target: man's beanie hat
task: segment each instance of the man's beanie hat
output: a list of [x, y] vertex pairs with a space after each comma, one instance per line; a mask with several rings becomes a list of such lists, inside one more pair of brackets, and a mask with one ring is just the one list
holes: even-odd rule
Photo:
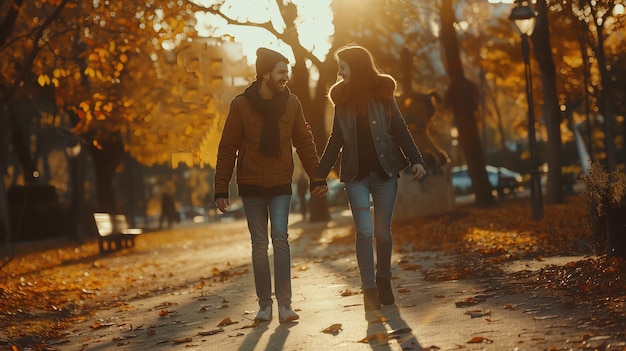
[[260, 47], [256, 52], [257, 57], [256, 62], [256, 70], [258, 77], [268, 72], [272, 71], [276, 64], [282, 61], [286, 63], [289, 62], [287, 58], [281, 54], [277, 52], [264, 47]]

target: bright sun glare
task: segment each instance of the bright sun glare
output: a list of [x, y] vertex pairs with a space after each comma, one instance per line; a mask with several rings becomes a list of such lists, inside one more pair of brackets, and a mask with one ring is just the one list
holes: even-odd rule
[[[196, 14], [198, 21], [197, 29], [201, 37], [230, 35], [234, 37], [236, 42], [241, 43], [244, 54], [250, 64], [254, 63], [256, 49], [261, 46], [272, 48], [284, 54], [293, 63], [294, 58], [290, 47], [280, 41], [264, 29], [241, 26], [228, 25], [226, 21], [214, 15], [206, 14]], [[298, 8], [299, 17], [296, 24], [301, 44], [312, 52], [317, 58], [324, 60], [330, 49], [331, 45], [329, 38], [333, 34], [332, 15], [330, 8], [330, 0], [293, 0]], [[275, 28], [279, 31], [283, 31], [285, 27], [277, 7], [274, 1], [244, 0], [227, 0], [222, 7], [223, 11], [227, 16], [241, 20], [260, 23], [270, 20]], [[203, 5], [209, 6], [213, 1], [202, 1]]]

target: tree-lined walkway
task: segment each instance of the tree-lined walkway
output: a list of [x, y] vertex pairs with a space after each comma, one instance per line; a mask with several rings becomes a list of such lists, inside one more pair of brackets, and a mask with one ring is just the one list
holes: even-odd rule
[[353, 231], [348, 211], [334, 213], [331, 223], [304, 223], [294, 214], [290, 230], [292, 240], [294, 305], [301, 317], [298, 323], [282, 325], [276, 320], [255, 325], [252, 320], [257, 308], [249, 256], [249, 239], [244, 221], [185, 227], [145, 234], [137, 240], [137, 247], [98, 257], [95, 241], [78, 247], [58, 242], [55, 248], [22, 247], [18, 257], [3, 269], [0, 290], [0, 346], [24, 351], [28, 347], [52, 350], [142, 350], [146, 349], [223, 350], [450, 350], [454, 349], [483, 350], [599, 349], [626, 345], [624, 332], [624, 262], [598, 257], [587, 257], [584, 225], [579, 219], [585, 209], [584, 202], [574, 199], [566, 205], [546, 206], [546, 219], [538, 223], [531, 221], [527, 202], [508, 202], [493, 210], [462, 208], [450, 214], [395, 225], [394, 284], [397, 305], [383, 308], [380, 314], [364, 314], [353, 247]]

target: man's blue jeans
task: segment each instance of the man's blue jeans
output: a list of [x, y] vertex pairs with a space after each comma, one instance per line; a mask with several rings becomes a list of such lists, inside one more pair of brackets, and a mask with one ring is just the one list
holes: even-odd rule
[[[391, 278], [391, 270], [392, 241], [391, 228], [391, 222], [398, 189], [398, 181], [396, 176], [384, 180], [376, 173], [372, 173], [360, 181], [346, 182], [346, 190], [356, 229], [356, 254], [361, 280], [361, 289], [376, 288], [375, 278]], [[374, 262], [373, 236], [375, 237], [376, 247], [376, 268]], [[374, 216], [372, 216], [370, 205], [370, 199], [373, 204]]]
[[252, 249], [252, 261], [256, 292], [260, 308], [272, 307], [271, 289], [272, 284], [268, 252], [269, 241], [268, 236], [268, 214], [270, 223], [270, 230], [274, 256], [275, 294], [279, 306], [290, 307], [292, 295], [291, 286], [291, 267], [290, 246], [288, 240], [288, 220], [291, 198], [290, 194], [271, 197], [242, 197], [243, 204], [251, 237]]

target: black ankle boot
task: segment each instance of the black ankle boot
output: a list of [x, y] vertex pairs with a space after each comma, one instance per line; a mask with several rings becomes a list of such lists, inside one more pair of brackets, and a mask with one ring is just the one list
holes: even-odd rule
[[390, 280], [389, 278], [379, 278], [376, 280], [379, 299], [380, 303], [384, 305], [391, 305], [395, 302]]
[[364, 305], [365, 311], [373, 311], [380, 310], [381, 308], [378, 295], [378, 289], [374, 288], [367, 288], [369, 289], [364, 289], [363, 293], [364, 297]]

